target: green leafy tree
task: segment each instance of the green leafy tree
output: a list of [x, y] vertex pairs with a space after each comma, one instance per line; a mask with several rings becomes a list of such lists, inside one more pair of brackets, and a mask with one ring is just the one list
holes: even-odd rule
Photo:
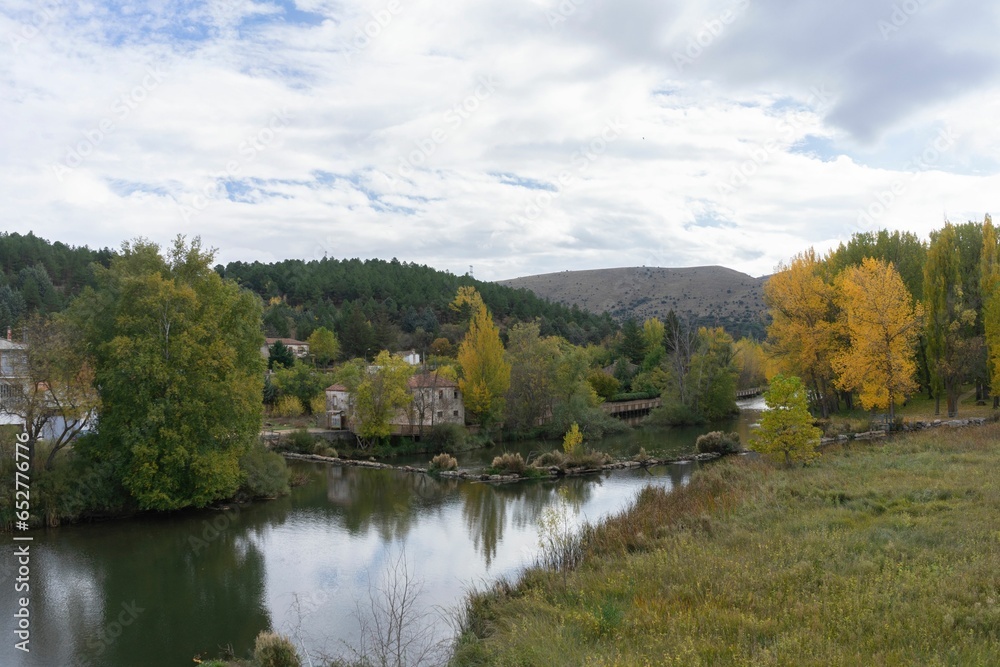
[[204, 251], [198, 238], [189, 245], [179, 236], [165, 259], [156, 244], [141, 239], [125, 244], [109, 269], [97, 271], [98, 290], [87, 290], [75, 301], [69, 314], [82, 340], [95, 355], [96, 384], [102, 405], [97, 437], [87, 439], [82, 455], [112, 463], [124, 487], [143, 509], [168, 510], [204, 505], [234, 495], [242, 481], [239, 460], [257, 439], [261, 426], [264, 361], [258, 350], [263, 343], [260, 299], [212, 271], [213, 251]]
[[1000, 405], [1000, 357], [1000, 245], [991, 217], [986, 215], [983, 225], [983, 249], [981, 255], [981, 290], [983, 297], [983, 321], [985, 340], [987, 351], [987, 374], [991, 391], [994, 397], [994, 407]]
[[297, 361], [290, 367], [277, 369], [272, 376], [272, 382], [278, 391], [278, 397], [292, 396], [298, 399], [304, 409], [309, 409], [314, 398], [323, 395], [325, 389], [330, 383], [328, 377], [302, 361]]
[[646, 342], [643, 334], [643, 330], [634, 319], [629, 318], [622, 324], [621, 337], [618, 350], [619, 354], [634, 364], [640, 364], [646, 353]]
[[409, 406], [412, 398], [408, 388], [408, 381], [412, 373], [412, 367], [400, 358], [394, 356], [387, 351], [381, 351], [372, 364], [362, 375], [353, 393], [352, 402], [352, 410], [356, 425], [356, 432], [363, 447], [367, 448], [378, 442], [385, 442], [392, 433], [391, 420], [396, 414]]
[[318, 365], [325, 367], [337, 359], [340, 351], [340, 346], [335, 333], [326, 328], [321, 326], [316, 329], [311, 333], [306, 342], [310, 345], [310, 353]]
[[761, 454], [770, 455], [783, 454], [785, 463], [790, 465], [794, 461], [807, 462], [816, 456], [815, 448], [819, 443], [821, 431], [812, 424], [813, 420], [808, 408], [808, 399], [806, 390], [798, 377], [779, 374], [772, 379], [768, 390], [764, 396], [768, 409], [761, 415], [760, 424], [751, 441], [751, 446]]
[[506, 358], [510, 366], [510, 383], [505, 402], [504, 424], [506, 429], [516, 432], [526, 432], [538, 426], [539, 422], [551, 413], [555, 397], [554, 392], [556, 365], [561, 354], [556, 338], [544, 338], [539, 335], [539, 323], [517, 324], [509, 330]]

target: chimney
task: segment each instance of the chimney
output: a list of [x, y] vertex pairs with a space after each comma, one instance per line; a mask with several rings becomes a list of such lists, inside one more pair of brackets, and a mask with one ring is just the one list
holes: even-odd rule
[[12, 341], [12, 332], [11, 327], [7, 327], [6, 337], [8, 342]]

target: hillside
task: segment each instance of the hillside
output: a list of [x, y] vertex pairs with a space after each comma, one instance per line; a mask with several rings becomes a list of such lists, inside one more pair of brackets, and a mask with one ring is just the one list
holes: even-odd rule
[[641, 321], [654, 316], [663, 320], [671, 309], [682, 319], [698, 325], [724, 326], [735, 337], [746, 335], [764, 339], [766, 324], [763, 285], [767, 278], [757, 278], [720, 266], [685, 268], [660, 268], [642, 267], [571, 271], [530, 276], [499, 282], [510, 287], [528, 289], [544, 299], [568, 305], [574, 305], [595, 313], [607, 312], [620, 321], [631, 317]]

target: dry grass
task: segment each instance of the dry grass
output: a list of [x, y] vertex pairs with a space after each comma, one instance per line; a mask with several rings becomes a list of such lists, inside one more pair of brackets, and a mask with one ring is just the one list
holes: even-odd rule
[[688, 486], [673, 494], [646, 489], [633, 507], [584, 534], [585, 563], [570, 574], [565, 586], [559, 573], [531, 570], [517, 584], [506, 584], [470, 601], [469, 631], [458, 642], [453, 665], [1000, 665], [1000, 478], [1000, 425], [979, 428], [933, 430], [847, 450], [829, 449], [810, 467], [785, 470], [746, 460], [725, 460], [696, 475]]

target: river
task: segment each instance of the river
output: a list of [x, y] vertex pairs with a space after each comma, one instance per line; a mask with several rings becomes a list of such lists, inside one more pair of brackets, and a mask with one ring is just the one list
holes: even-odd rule
[[[359, 644], [359, 620], [370, 615], [370, 602], [400, 562], [405, 563], [411, 582], [423, 589], [416, 603], [425, 611], [427, 635], [446, 640], [453, 633], [447, 619], [468, 590], [516, 573], [537, 558], [539, 519], [543, 511], [565, 496], [575, 524], [596, 520], [627, 507], [641, 488], [651, 484], [672, 488], [685, 483], [698, 464], [664, 466], [648, 470], [626, 470], [558, 481], [537, 481], [497, 486], [397, 472], [294, 462], [290, 467], [308, 480], [285, 498], [221, 511], [194, 511], [32, 531], [30, 574], [31, 653], [14, 649], [15, 580], [13, 546], [0, 561], [0, 606], [3, 610], [0, 665], [50, 666], [169, 667], [195, 664], [192, 659], [215, 657], [229, 644], [238, 656], [246, 657], [258, 632], [269, 627], [292, 636], [307, 653], [346, 654]], [[640, 430], [598, 443], [599, 448], [624, 457], [641, 448], [660, 456], [690, 452], [701, 429]], [[461, 454], [460, 466], [479, 466], [501, 450]], [[505, 448], [527, 453], [557, 446], [538, 442], [507, 443]], [[745, 437], [756, 412], [745, 411], [738, 422], [726, 426]]]

